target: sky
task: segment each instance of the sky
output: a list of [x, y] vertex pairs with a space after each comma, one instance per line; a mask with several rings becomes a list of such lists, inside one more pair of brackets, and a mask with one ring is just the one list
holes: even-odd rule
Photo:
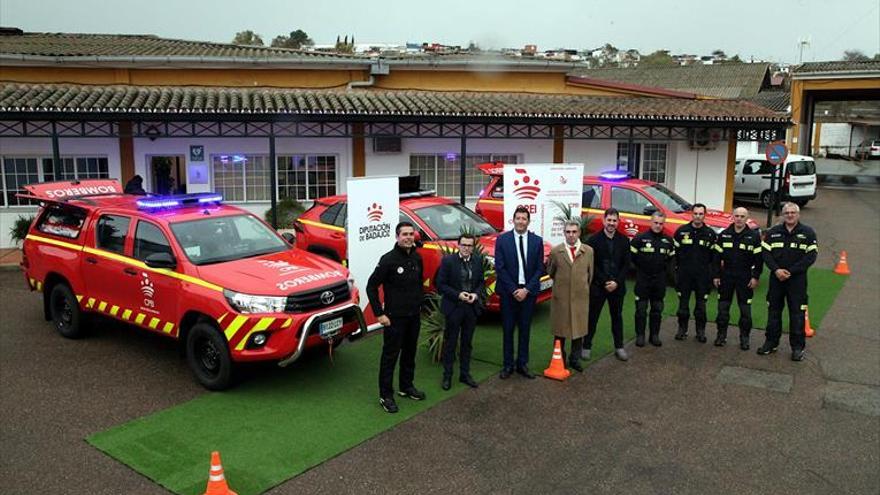
[[610, 43], [620, 49], [635, 48], [645, 55], [659, 49], [701, 55], [720, 49], [730, 56], [737, 54], [742, 58], [787, 63], [839, 60], [845, 50], [858, 50], [870, 56], [880, 52], [880, 0], [745, 0], [733, 1], [703, 0], [555, 0], [546, 2], [509, 0], [452, 0], [425, 2], [394, 0], [349, 1], [327, 0], [184, 0], [118, 1], [97, 0], [0, 0], [0, 26], [17, 27], [30, 32], [59, 32], [153, 34], [164, 37], [229, 43], [236, 32], [249, 29], [261, 35], [267, 45], [274, 37], [301, 28], [318, 44], [333, 44], [338, 36], [353, 35], [357, 43], [380, 43], [433, 42], [464, 46], [473, 41], [483, 48], [521, 47], [526, 44], [537, 44], [540, 50], [559, 48], [592, 49]]

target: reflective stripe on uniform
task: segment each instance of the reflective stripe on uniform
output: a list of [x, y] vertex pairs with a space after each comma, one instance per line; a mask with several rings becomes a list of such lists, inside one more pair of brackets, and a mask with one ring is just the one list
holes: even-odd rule
[[713, 249], [719, 253], [723, 253], [723, 248], [717, 244], [715, 244], [714, 246], [713, 244]]
[[733, 247], [733, 243], [731, 242], [724, 242], [723, 244], [722, 242], [722, 247], [725, 248], [731, 248]]
[[635, 254], [638, 253], [638, 249], [635, 246], [631, 245], [630, 248], [631, 252]]
[[766, 242], [762, 242], [761, 245], [763, 248], [769, 251], [772, 250], [771, 246], [767, 243]]
[[812, 251], [816, 251], [818, 250], [818, 246], [814, 244], [807, 247], [805, 251], [808, 252]]

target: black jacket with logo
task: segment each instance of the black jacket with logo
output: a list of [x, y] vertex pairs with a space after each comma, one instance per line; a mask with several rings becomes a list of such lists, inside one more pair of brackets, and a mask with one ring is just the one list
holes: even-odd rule
[[637, 270], [637, 279], [652, 278], [659, 276], [665, 276], [668, 264], [675, 254], [673, 241], [669, 236], [649, 230], [639, 234], [631, 241], [630, 247], [632, 261]]
[[816, 261], [818, 249], [818, 242], [814, 230], [809, 226], [799, 223], [789, 232], [784, 223], [773, 226], [768, 232], [763, 244], [763, 260], [772, 274], [778, 269], [786, 269], [794, 276], [805, 274], [808, 268]]
[[720, 277], [724, 274], [739, 278], [760, 278], [763, 267], [761, 236], [759, 231], [745, 227], [740, 233], [736, 232], [734, 224], [732, 224], [719, 234], [714, 248], [717, 253], [715, 266], [713, 272], [715, 278]]
[[[411, 248], [409, 252], [395, 244], [394, 248], [382, 256], [368, 281], [366, 292], [375, 316], [387, 315], [390, 319], [396, 316], [419, 316], [422, 298], [423, 270], [423, 262], [415, 247]], [[379, 298], [379, 286], [383, 286], [384, 296], [384, 308]]]
[[708, 225], [704, 224], [699, 228], [694, 227], [692, 223], [687, 223], [677, 229], [673, 238], [676, 254], [677, 269], [679, 273], [683, 272], [692, 275], [701, 275], [710, 276], [714, 260], [714, 246], [716, 242], [716, 234]]

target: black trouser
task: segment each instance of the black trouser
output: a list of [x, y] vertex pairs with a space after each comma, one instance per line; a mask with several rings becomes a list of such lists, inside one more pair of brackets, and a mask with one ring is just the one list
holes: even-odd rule
[[568, 359], [566, 358], [565, 345], [566, 337], [553, 337], [560, 342], [560, 350], [561, 348], [563, 362], [569, 363], [570, 362], [579, 362], [581, 352], [583, 345], [583, 337], [572, 339], [571, 346], [571, 351], [568, 355]]
[[650, 301], [650, 336], [659, 336], [666, 289], [665, 272], [652, 275], [638, 275], [634, 291], [636, 304], [635, 319], [635, 330], [637, 335], [644, 335], [646, 326], [648, 322], [648, 305]]
[[767, 295], [768, 307], [768, 321], [766, 331], [766, 341], [778, 345], [781, 336], [782, 326], [782, 312], [784, 305], [788, 304], [789, 316], [789, 341], [792, 350], [805, 348], [805, 310], [808, 303], [807, 290], [807, 279], [806, 274], [794, 276], [783, 282], [779, 281], [772, 272]]
[[400, 362], [399, 383], [401, 391], [413, 387], [413, 383], [415, 367], [415, 357], [420, 330], [420, 315], [412, 316], [390, 316], [391, 324], [383, 330], [383, 348], [380, 362], [379, 383], [380, 397], [389, 398], [393, 396], [393, 377], [395, 366], [399, 358]]
[[608, 301], [611, 323], [611, 328], [615, 349], [623, 348], [623, 332], [622, 311], [624, 294], [620, 285], [618, 289], [610, 293], [603, 288], [592, 287], [590, 291], [589, 313], [588, 324], [588, 333], [583, 344], [584, 349], [592, 349], [592, 341], [596, 331], [599, 317], [606, 300]]
[[704, 334], [707, 320], [706, 311], [706, 303], [710, 289], [710, 280], [707, 266], [705, 271], [696, 273], [685, 271], [679, 271], [677, 275], [677, 289], [679, 297], [679, 304], [677, 312], [679, 330], [686, 333], [690, 314], [690, 310], [689, 306], [691, 293], [695, 295], [695, 306], [693, 314], [696, 324], [696, 330], [698, 334]]
[[719, 290], [718, 312], [716, 323], [719, 334], [726, 335], [730, 318], [730, 309], [735, 292], [737, 301], [740, 312], [739, 327], [741, 340], [745, 340], [749, 335], [752, 325], [751, 304], [754, 291], [748, 287], [751, 277], [750, 273], [743, 274], [722, 274]]
[[468, 377], [472, 347], [472, 341], [477, 318], [473, 308], [469, 306], [459, 306], [449, 314], [445, 316], [444, 342], [442, 356], [444, 371], [444, 377], [451, 377], [456, 347], [460, 337], [460, 353], [459, 357], [460, 377]]

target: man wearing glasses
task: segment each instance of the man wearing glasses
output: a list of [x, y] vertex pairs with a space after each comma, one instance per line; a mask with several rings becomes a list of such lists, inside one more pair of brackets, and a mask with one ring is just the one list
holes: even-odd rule
[[439, 267], [436, 281], [441, 297], [440, 309], [445, 318], [445, 323], [442, 359], [444, 371], [441, 386], [445, 390], [449, 390], [451, 386], [456, 345], [460, 341], [459, 364], [460, 368], [459, 381], [472, 388], [477, 388], [478, 384], [471, 376], [469, 370], [473, 335], [477, 318], [481, 313], [485, 301], [484, 276], [481, 257], [473, 254], [476, 242], [475, 235], [464, 233], [459, 237], [458, 252], [444, 256]]
[[805, 354], [805, 312], [808, 303], [807, 292], [807, 270], [816, 261], [818, 246], [817, 238], [813, 229], [799, 222], [799, 206], [789, 202], [782, 205], [783, 223], [771, 227], [762, 245], [763, 259], [770, 272], [770, 280], [767, 297], [769, 307], [765, 342], [756, 354], [767, 355], [777, 351], [782, 328], [782, 308], [787, 303], [789, 314], [789, 340], [792, 352], [791, 359], [795, 361], [803, 361]]
[[[584, 371], [579, 361], [582, 348], [582, 338], [587, 334], [589, 309], [587, 302], [590, 295], [590, 286], [593, 275], [593, 249], [580, 241], [581, 229], [578, 220], [568, 220], [563, 224], [565, 241], [552, 249], [548, 261], [547, 273], [554, 281], [553, 296], [551, 302], [551, 332], [560, 342], [564, 360], [569, 368], [579, 372]], [[571, 339], [570, 352], [566, 361], [565, 354], [565, 339]]]

